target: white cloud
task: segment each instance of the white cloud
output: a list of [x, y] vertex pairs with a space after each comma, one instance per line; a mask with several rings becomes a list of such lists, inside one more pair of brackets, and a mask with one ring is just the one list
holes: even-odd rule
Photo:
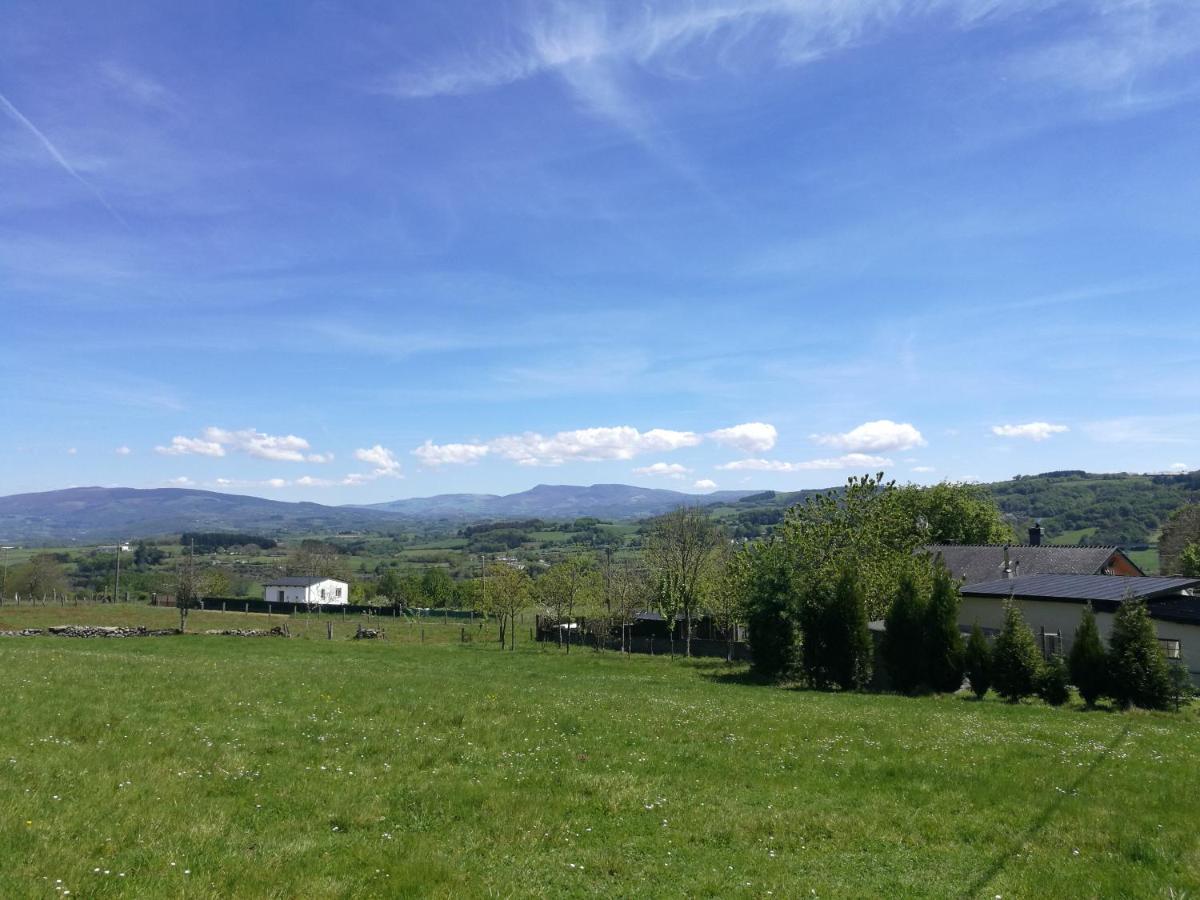
[[825, 458], [799, 462], [791, 462], [753, 458], [734, 461], [716, 466], [720, 470], [738, 470], [786, 472], [821, 470], [837, 470], [859, 468], [881, 469], [891, 467], [894, 462], [890, 459], [878, 456], [859, 453], [851, 453], [835, 458]]
[[771, 424], [760, 422], [751, 422], [711, 431], [707, 436], [722, 446], [731, 446], [748, 453], [759, 453], [769, 451], [775, 446], [778, 435], [776, 428]]
[[932, 473], [936, 471], [935, 467], [926, 465], [918, 465], [920, 466], [915, 466], [910, 470], [914, 473], [925, 474]]
[[1168, 465], [1168, 471], [1175, 473], [1184, 473], [1188, 472], [1192, 469], [1188, 464], [1179, 462]]
[[435, 467], [451, 464], [473, 464], [484, 458], [491, 450], [486, 444], [464, 443], [435, 444], [430, 440], [426, 440], [422, 445], [410, 452], [420, 460], [424, 466]]
[[342, 485], [358, 485], [383, 477], [402, 478], [401, 464], [392, 451], [378, 444], [368, 448], [360, 448], [355, 451], [354, 455], [357, 460], [373, 465], [373, 470], [368, 473], [352, 473], [343, 478]]
[[336, 484], [335, 480], [320, 478], [306, 475], [296, 479], [295, 483], [297, 486], [312, 487], [327, 487]]
[[265, 480], [264, 485], [273, 488], [282, 488], [288, 486], [289, 482], [283, 478], [273, 478]]
[[131, 455], [133, 451], [127, 446], [124, 445], [117, 447], [114, 451], [115, 454], [121, 456], [127, 456]]
[[224, 457], [231, 451], [244, 453], [255, 458], [273, 461], [325, 463], [332, 461], [332, 453], [310, 453], [310, 443], [304, 438], [294, 435], [270, 435], [252, 428], [233, 431], [211, 426], [204, 429], [201, 437], [174, 436], [169, 446], [156, 446], [156, 452], [166, 455], [201, 455], [213, 457]]
[[693, 487], [698, 490], [708, 491], [715, 490], [718, 486], [716, 482], [710, 479], [700, 479], [694, 482]]
[[848, 432], [839, 434], [820, 434], [810, 436], [817, 443], [848, 451], [874, 453], [906, 450], [926, 445], [926, 441], [919, 430], [909, 423], [899, 423], [886, 419], [864, 423]]
[[665, 477], [676, 479], [681, 479], [692, 470], [680, 464], [675, 463], [658, 462], [647, 466], [636, 468], [632, 470], [635, 474], [648, 476]]
[[1068, 427], [1064, 425], [1041, 422], [1032, 422], [1018, 425], [1009, 424], [992, 426], [992, 433], [998, 436], [1008, 438], [1025, 439], [1040, 442], [1048, 439], [1053, 435], [1069, 431]]
[[180, 476], [169, 480], [168, 479], [167, 484], [174, 487], [187, 487], [194, 486], [195, 482], [188, 476]]
[[668, 451], [697, 445], [703, 439], [693, 432], [654, 429], [644, 432], [629, 426], [591, 428], [559, 432], [549, 437], [533, 432], [499, 437], [488, 443], [492, 452], [525, 466], [559, 465], [569, 461], [627, 460], [644, 453]]
[[227, 454], [225, 448], [219, 443], [214, 441], [175, 435], [168, 446], [156, 446], [155, 451], [160, 454], [176, 456], [181, 455], [200, 455], [212, 457], [223, 457]]

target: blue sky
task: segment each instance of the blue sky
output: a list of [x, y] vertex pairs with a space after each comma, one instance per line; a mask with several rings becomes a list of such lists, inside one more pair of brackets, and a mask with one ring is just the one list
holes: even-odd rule
[[0, 494], [82, 485], [189, 486], [340, 504], [458, 491], [511, 492], [539, 483], [624, 482], [686, 489], [815, 487], [880, 467], [901, 480], [994, 479], [1061, 468], [1138, 472], [1200, 467], [1200, 6], [1190, 1], [749, 0], [739, 3], [359, 3], [53, 4], [8, 0], [0, 14], [0, 374]]

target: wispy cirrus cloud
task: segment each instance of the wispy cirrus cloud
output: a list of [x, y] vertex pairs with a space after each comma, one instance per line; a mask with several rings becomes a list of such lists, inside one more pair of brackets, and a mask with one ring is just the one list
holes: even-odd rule
[[43, 132], [14, 105], [4, 94], [0, 92], [0, 107], [16, 122], [32, 135], [56, 164], [72, 178], [87, 190], [120, 225], [128, 228], [128, 224], [98, 189], [82, 176]]

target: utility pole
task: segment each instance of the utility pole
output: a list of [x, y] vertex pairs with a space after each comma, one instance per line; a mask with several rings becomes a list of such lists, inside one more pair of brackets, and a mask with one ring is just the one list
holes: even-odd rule
[[114, 603], [119, 602], [120, 565], [122, 543], [119, 539], [116, 548], [116, 571], [114, 593]]

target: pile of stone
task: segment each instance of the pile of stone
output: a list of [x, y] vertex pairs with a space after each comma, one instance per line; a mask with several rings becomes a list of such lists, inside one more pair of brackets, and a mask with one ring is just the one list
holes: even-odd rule
[[291, 637], [286, 626], [277, 626], [270, 629], [218, 629], [205, 631], [204, 635], [221, 636], [252, 637]]
[[63, 626], [53, 626], [48, 629], [49, 635], [63, 637], [90, 638], [115, 638], [161, 636], [173, 635], [179, 632], [175, 629], [148, 629], [144, 626], [109, 626], [87, 625], [65, 625]]
[[353, 639], [358, 640], [366, 640], [379, 639], [383, 637], [383, 629], [364, 628], [360, 625], [357, 630]]
[[44, 632], [40, 629], [24, 629], [17, 631], [0, 631], [0, 637], [19, 637], [38, 636]]

